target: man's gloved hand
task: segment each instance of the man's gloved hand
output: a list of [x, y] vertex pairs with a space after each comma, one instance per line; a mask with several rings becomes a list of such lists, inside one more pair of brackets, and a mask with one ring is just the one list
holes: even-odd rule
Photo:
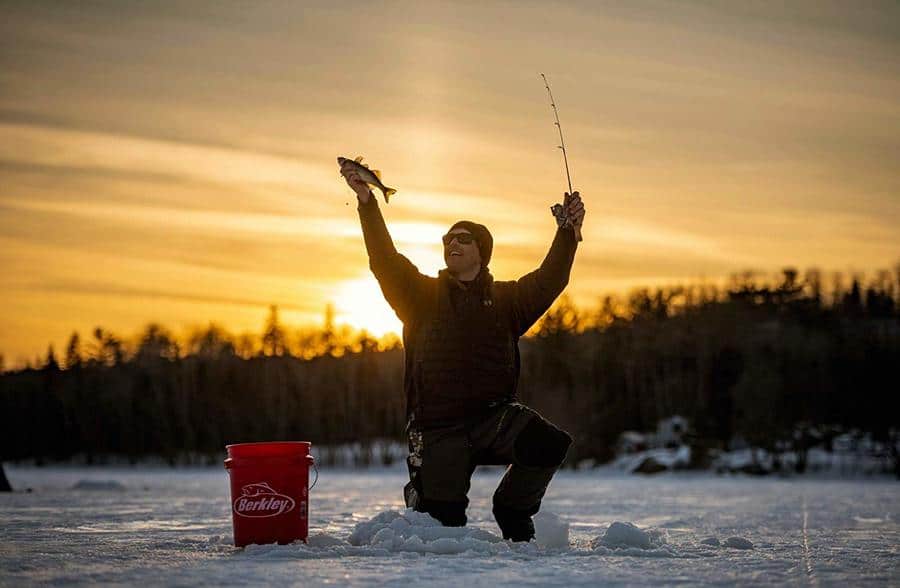
[[585, 209], [578, 191], [574, 191], [571, 195], [567, 194], [564, 203], [566, 207], [568, 222], [574, 229], [578, 240], [582, 241], [581, 232], [581, 228], [585, 214]]
[[574, 229], [576, 237], [578, 241], [582, 241], [581, 230], [585, 213], [585, 209], [580, 197], [579, 192], [575, 191], [572, 194], [564, 193], [564, 201], [562, 205], [556, 204], [551, 207], [551, 211], [556, 218], [558, 226], [563, 227], [570, 227]]

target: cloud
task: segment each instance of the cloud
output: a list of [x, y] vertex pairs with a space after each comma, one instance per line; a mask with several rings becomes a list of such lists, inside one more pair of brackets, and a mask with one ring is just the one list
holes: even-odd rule
[[131, 174], [175, 177], [234, 185], [273, 185], [290, 187], [298, 191], [321, 190], [335, 192], [336, 164], [309, 163], [289, 158], [237, 149], [103, 133], [18, 124], [0, 123], [0, 159], [12, 163], [35, 165], [98, 169]]
[[28, 290], [54, 293], [60, 295], [83, 295], [114, 298], [127, 298], [147, 301], [162, 299], [179, 302], [199, 303], [205, 306], [214, 305], [230, 305], [260, 308], [265, 308], [275, 303], [282, 310], [317, 314], [321, 312], [323, 305], [309, 301], [299, 304], [291, 302], [224, 296], [211, 293], [203, 294], [186, 292], [163, 288], [131, 287], [117, 283], [72, 279], [55, 279], [53, 280], [43, 280], [28, 286]]

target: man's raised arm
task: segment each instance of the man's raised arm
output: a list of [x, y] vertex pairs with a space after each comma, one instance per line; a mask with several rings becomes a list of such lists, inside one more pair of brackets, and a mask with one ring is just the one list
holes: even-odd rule
[[351, 172], [344, 176], [356, 193], [359, 201], [358, 211], [369, 260], [369, 265], [381, 288], [383, 295], [402, 321], [406, 322], [414, 316], [417, 302], [420, 298], [423, 282], [428, 279], [404, 256], [397, 252], [377, 202], [367, 185]]
[[567, 197], [567, 205], [569, 216], [572, 220], [572, 225], [558, 227], [548, 253], [539, 268], [520, 278], [516, 283], [513, 311], [517, 334], [521, 336], [544, 314], [567, 286], [577, 247], [577, 242], [574, 227], [582, 224], [585, 211], [578, 192], [574, 192], [571, 197]]

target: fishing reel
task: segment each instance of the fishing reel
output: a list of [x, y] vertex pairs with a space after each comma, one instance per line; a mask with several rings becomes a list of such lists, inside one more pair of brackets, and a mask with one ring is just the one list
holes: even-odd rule
[[567, 212], [570, 199], [568, 192], [564, 198], [563, 204], [557, 203], [550, 207], [551, 212], [556, 220], [558, 227], [566, 228], [570, 228], [573, 226]]
[[570, 226], [570, 222], [566, 209], [562, 204], [556, 203], [550, 207], [551, 212], [555, 218], [558, 227], [565, 227]]
[[572, 219], [569, 216], [567, 212], [569, 202], [569, 198], [567, 197], [563, 204], [556, 203], [550, 207], [551, 212], [556, 220], [557, 226], [561, 228], [572, 228], [574, 227], [576, 239], [579, 242], [583, 240], [580, 229], [580, 226], [574, 226]]

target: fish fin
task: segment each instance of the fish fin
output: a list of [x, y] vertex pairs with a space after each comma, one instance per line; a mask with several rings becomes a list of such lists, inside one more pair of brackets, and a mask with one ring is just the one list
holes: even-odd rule
[[361, 163], [363, 160], [364, 159], [363, 156], [359, 156], [354, 159], [354, 161], [357, 163]]
[[385, 203], [389, 203], [389, 197], [393, 194], [397, 192], [397, 190], [388, 187], [384, 187], [383, 190], [384, 191]]
[[381, 180], [381, 174], [380, 170], [371, 170], [374, 175], [380, 180]]

